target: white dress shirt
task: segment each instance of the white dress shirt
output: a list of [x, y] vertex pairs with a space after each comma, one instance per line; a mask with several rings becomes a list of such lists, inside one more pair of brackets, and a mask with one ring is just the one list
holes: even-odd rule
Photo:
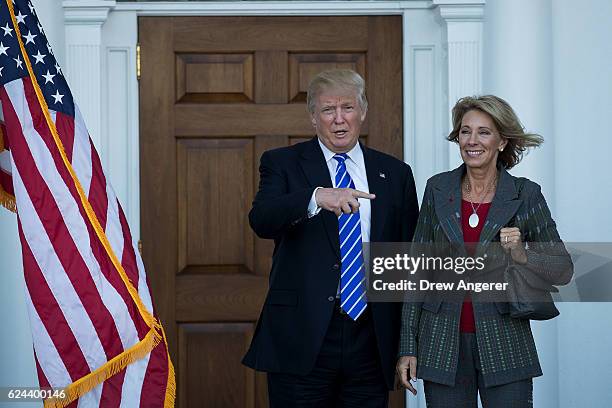
[[[355, 185], [355, 189], [360, 191], [369, 193], [369, 189], [363, 152], [358, 142], [347, 154], [347, 158], [345, 162], [347, 170]], [[369, 242], [370, 236], [371, 214], [371, 203], [369, 199], [358, 198], [360, 205], [359, 209], [361, 230], [362, 234], [362, 242]], [[318, 141], [323, 152], [328, 169], [334, 188], [336, 187], [335, 181], [335, 177], [338, 161], [332, 158], [337, 154], [330, 150], [319, 140]], [[318, 207], [315, 199], [316, 191], [321, 187], [317, 187], [313, 193], [308, 208], [308, 218], [316, 216], [320, 211], [322, 207]]]

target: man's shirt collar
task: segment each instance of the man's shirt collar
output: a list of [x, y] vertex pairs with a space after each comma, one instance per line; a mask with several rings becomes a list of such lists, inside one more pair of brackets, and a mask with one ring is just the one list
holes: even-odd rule
[[[357, 164], [363, 161], [363, 152], [361, 148], [359, 141], [351, 150], [346, 153], [348, 157], [352, 161]], [[320, 139], [317, 140], [323, 152], [326, 163], [333, 159], [333, 157], [337, 154], [329, 149], [322, 143]]]

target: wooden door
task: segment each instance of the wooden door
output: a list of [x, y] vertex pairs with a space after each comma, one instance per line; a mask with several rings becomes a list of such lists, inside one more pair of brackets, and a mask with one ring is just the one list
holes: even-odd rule
[[[362, 130], [362, 140], [368, 145], [402, 158], [402, 31], [400, 16], [357, 17], [143, 17], [139, 19], [139, 41], [141, 45], [140, 116], [141, 214], [143, 253], [158, 313], [163, 322], [176, 369], [179, 407], [250, 408], [267, 407], [265, 376], [241, 365], [240, 361], [248, 346], [264, 299], [271, 262], [272, 242], [258, 239], [249, 228], [247, 215], [258, 184], [258, 165], [260, 156], [265, 150], [298, 142], [314, 136], [305, 105], [307, 84], [321, 70], [336, 67], [354, 68], [366, 79], [369, 104], [368, 118]], [[393, 393], [393, 406], [403, 406], [402, 393]]]

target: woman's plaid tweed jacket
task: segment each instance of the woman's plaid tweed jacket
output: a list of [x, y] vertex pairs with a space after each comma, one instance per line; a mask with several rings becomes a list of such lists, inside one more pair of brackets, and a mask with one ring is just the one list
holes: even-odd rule
[[[572, 262], [562, 243], [555, 245], [556, 253], [547, 248], [546, 255], [540, 250], [544, 243], [561, 242], [559, 235], [539, 185], [527, 179], [514, 177], [500, 167], [497, 189], [480, 237], [480, 244], [475, 256], [482, 256], [491, 242], [499, 241], [499, 230], [505, 226], [517, 226], [521, 231], [524, 242], [528, 242], [526, 269], [554, 285], [568, 284], [573, 272]], [[529, 320], [515, 319], [508, 316], [508, 303], [478, 302], [478, 293], [472, 293], [478, 349], [485, 386], [495, 386], [542, 375]], [[426, 298], [424, 302], [404, 304], [402, 318], [400, 356], [417, 356], [417, 378], [448, 385], [454, 385], [458, 362], [460, 303]], [[461, 195], [461, 179], [465, 171], [465, 164], [452, 171], [439, 174], [428, 180], [413, 241], [417, 243], [463, 243], [460, 215]]]

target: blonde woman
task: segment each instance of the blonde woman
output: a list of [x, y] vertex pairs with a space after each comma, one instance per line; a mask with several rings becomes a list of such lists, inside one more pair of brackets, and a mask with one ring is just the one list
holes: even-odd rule
[[[485, 248], [494, 240], [503, 247], [511, 261], [552, 285], [567, 284], [573, 272], [572, 262], [564, 247], [555, 253], [541, 251], [540, 244], [561, 241], [539, 185], [525, 178], [517, 178], [508, 173], [521, 159], [526, 149], [542, 144], [541, 136], [525, 132], [516, 114], [507, 102], [493, 95], [459, 99], [453, 110], [453, 129], [447, 139], [458, 144], [463, 163], [458, 169], [436, 175], [428, 180], [414, 238], [417, 243], [478, 243]], [[532, 408], [532, 378], [542, 375], [529, 320], [510, 317], [508, 303], [478, 302], [478, 293], [466, 293], [463, 303], [428, 299], [421, 303], [406, 303], [403, 308], [400, 353], [397, 370], [403, 385], [416, 395], [410, 380], [423, 379], [428, 408], [455, 407], [476, 408], [478, 392], [484, 407], [505, 408]], [[474, 245], [466, 245], [467, 252], [473, 254]]]

